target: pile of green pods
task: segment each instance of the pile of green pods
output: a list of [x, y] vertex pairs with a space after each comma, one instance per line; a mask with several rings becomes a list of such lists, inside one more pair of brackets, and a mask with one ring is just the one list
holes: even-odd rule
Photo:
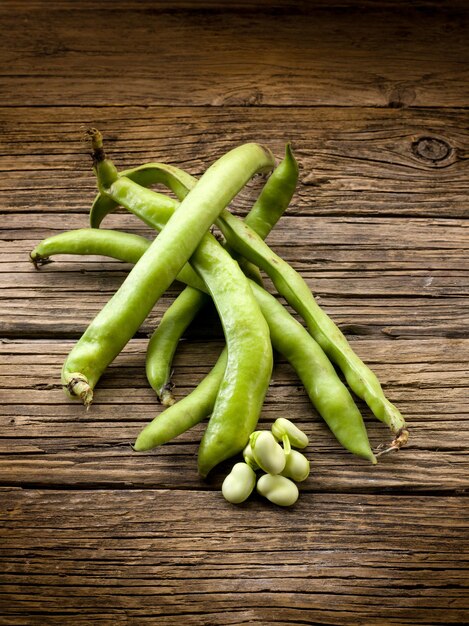
[[[400, 448], [407, 442], [408, 432], [403, 416], [386, 397], [377, 378], [352, 349], [342, 332], [321, 308], [302, 277], [263, 241], [289, 206], [298, 182], [298, 165], [288, 143], [283, 160], [277, 166], [270, 150], [256, 143], [240, 144], [214, 161], [198, 179], [173, 165], [156, 162], [119, 172], [105, 153], [101, 133], [95, 129], [88, 131], [98, 192], [90, 211], [90, 227], [70, 231], [42, 240], [30, 254], [37, 269], [57, 254], [102, 255], [135, 264], [120, 287], [94, 319], [69, 354], [62, 368], [62, 384], [68, 396], [90, 407], [98, 379], [138, 330], [163, 293], [176, 281], [186, 286], [165, 312], [149, 342], [146, 360], [146, 375], [164, 409], [137, 434], [133, 447], [136, 453], [156, 448], [209, 417], [198, 451], [198, 471], [202, 478], [221, 462], [243, 452], [246, 460], [235, 472], [255, 472], [254, 463], [266, 473], [257, 482], [258, 492], [280, 505], [288, 503], [284, 481], [301, 481], [301, 462], [288, 432], [279, 437], [279, 421], [270, 435], [256, 429], [271, 378], [274, 350], [284, 356], [294, 368], [312, 403], [338, 441], [348, 451], [375, 464], [379, 455]], [[226, 345], [213, 369], [190, 394], [176, 402], [172, 390], [172, 361], [181, 336], [204, 305], [212, 299], [222, 323]], [[124, 232], [100, 228], [103, 219], [120, 207], [130, 211], [158, 233], [152, 240]], [[390, 428], [394, 440], [377, 454], [372, 451], [363, 419], [351, 392], [366, 403], [374, 416]], [[237, 217], [227, 208], [251, 178], [260, 174], [268, 178], [246, 218]], [[277, 291], [296, 312], [303, 323], [294, 318], [280, 301], [265, 289], [261, 271], [269, 277]], [[149, 188], [157, 184], [167, 187], [172, 196]], [[221, 233], [217, 238], [211, 233], [214, 224]], [[264, 458], [260, 451], [270, 447], [272, 452]]]

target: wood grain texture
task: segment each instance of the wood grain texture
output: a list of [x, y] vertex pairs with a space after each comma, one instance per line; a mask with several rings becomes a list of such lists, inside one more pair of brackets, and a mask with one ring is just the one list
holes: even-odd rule
[[[317, 297], [320, 304], [348, 335], [372, 335], [378, 338], [427, 336], [466, 337], [469, 319], [469, 301], [467, 287], [469, 283], [467, 220], [416, 218], [401, 221], [385, 217], [314, 217], [284, 216], [268, 238], [271, 247], [300, 273]], [[87, 226], [86, 215], [61, 213], [6, 214], [3, 220], [2, 246], [3, 254], [0, 264], [0, 331], [4, 337], [46, 336], [77, 337], [120, 285], [130, 268], [125, 264], [100, 258], [57, 256], [55, 262], [36, 272], [29, 260], [29, 253], [41, 239], [63, 231]], [[110, 216], [105, 225], [150, 237], [154, 234], [133, 217], [124, 213]], [[157, 305], [140, 330], [141, 335], [152, 331], [171, 300], [182, 287], [175, 285]], [[208, 325], [194, 324], [196, 336], [211, 335], [211, 326], [215, 316], [211, 315]], [[267, 281], [266, 285], [275, 294], [275, 289]]]
[[[2, 124], [0, 167], [6, 174], [1, 180], [2, 212], [87, 212], [95, 193], [95, 183], [87, 147], [82, 140], [84, 129], [91, 125], [99, 127], [105, 135], [108, 150], [120, 169], [133, 167], [147, 161], [162, 161], [177, 165], [198, 176], [218, 157], [228, 149], [246, 141], [258, 141], [269, 146], [279, 160], [283, 157], [286, 142], [291, 142], [300, 166], [300, 182], [288, 213], [302, 217], [321, 215], [467, 217], [469, 135], [466, 110], [445, 110], [349, 108], [290, 108], [128, 107], [73, 107], [36, 107], [27, 109], [0, 108]], [[240, 211], [248, 210], [261, 186], [261, 180], [252, 183], [234, 204]]]
[[[468, 624], [468, 584], [469, 312], [468, 240], [468, 82], [467, 2], [424, 0], [405, 4], [399, 0], [269, 0], [135, 1], [3, 0], [0, 9], [0, 407], [0, 626], [98, 625], [279, 626], [314, 624], [377, 626]], [[82, 135], [89, 125], [98, 125], [119, 168], [132, 167], [148, 160], [169, 161], [199, 176], [213, 160], [242, 141], [263, 141], [281, 159], [286, 141], [291, 141], [300, 165], [300, 182], [291, 206], [267, 241], [303, 275], [325, 309], [341, 327], [411, 425], [411, 442], [401, 453], [383, 457], [375, 468], [343, 451], [317, 415], [288, 363], [278, 357], [259, 425], [267, 428], [278, 415], [290, 417], [310, 435], [311, 476], [301, 487], [300, 501], [290, 510], [280, 510], [255, 495], [240, 508], [226, 504], [218, 490], [232, 463], [222, 464], [206, 482], [197, 477], [196, 456], [203, 423], [156, 451], [136, 455], [129, 445], [146, 422], [161, 411], [144, 377], [146, 337], [181, 286], [174, 285], [99, 383], [90, 412], [66, 398], [59, 383], [61, 364], [77, 337], [122, 281], [130, 266], [103, 259], [63, 257], [36, 273], [26, 257], [38, 240], [66, 229], [85, 226], [96, 186]], [[213, 364], [224, 342], [214, 310], [207, 308], [181, 342], [173, 369], [178, 399], [189, 393]], [[264, 181], [256, 178], [230, 207], [241, 216], [250, 208]], [[389, 440], [388, 432], [360, 402], [373, 447]], [[121, 212], [108, 218], [106, 225], [152, 236], [136, 219]]]
[[[197, 477], [196, 453], [205, 424], [200, 425], [168, 444], [150, 453], [135, 454], [129, 446], [145, 424], [162, 410], [145, 379], [144, 368], [146, 341], [136, 340], [119, 356], [97, 386], [94, 404], [88, 412], [65, 397], [60, 385], [60, 369], [72, 342], [45, 341], [25, 342], [13, 341], [0, 344], [0, 355], [4, 364], [0, 369], [3, 414], [0, 419], [0, 480], [3, 484], [50, 485], [154, 486], [175, 489], [211, 489], [219, 487], [232, 462], [223, 464], [206, 483]], [[464, 492], [468, 486], [468, 433], [469, 379], [466, 365], [469, 360], [469, 340], [424, 340], [388, 342], [363, 339], [352, 343], [358, 354], [367, 361], [379, 377], [390, 400], [396, 403], [408, 421], [411, 431], [410, 445], [398, 454], [385, 457], [374, 467], [342, 450], [312, 407], [294, 372], [282, 359], [278, 358], [259, 427], [268, 428], [277, 417], [286, 415], [306, 431], [312, 443], [307, 451], [313, 467], [312, 477], [302, 486], [307, 491], [434, 491]], [[188, 341], [182, 343], [175, 362], [174, 380], [177, 399], [186, 395], [206, 373], [222, 347], [221, 343]], [[389, 431], [373, 418], [361, 402], [372, 444], [376, 446], [389, 440]]]
[[1, 624], [124, 624], [135, 623], [172, 625], [179, 619], [190, 625], [258, 624], [264, 626], [295, 624], [423, 624], [430, 625], [463, 623], [467, 614], [467, 579], [464, 575], [468, 552], [468, 509], [459, 498], [392, 497], [386, 496], [303, 494], [292, 511], [278, 510], [256, 497], [238, 508], [224, 502], [219, 493], [192, 491], [23, 491], [14, 489], [1, 491], [0, 520], [4, 540], [0, 548], [5, 566], [0, 577]]
[[468, 56], [466, 31], [467, 14], [459, 5], [438, 7], [418, 4], [394, 6], [368, 4], [366, 20], [360, 5], [319, 6], [309, 3], [278, 8], [265, 6], [254, 11], [226, 11], [226, 7], [193, 9], [158, 7], [137, 3], [109, 8], [105, 6], [74, 3], [3, 2], [0, 14], [3, 31], [0, 52], [0, 105], [95, 105], [104, 101], [109, 104], [245, 106], [276, 105], [314, 106], [319, 105], [361, 106], [468, 106], [467, 78]]

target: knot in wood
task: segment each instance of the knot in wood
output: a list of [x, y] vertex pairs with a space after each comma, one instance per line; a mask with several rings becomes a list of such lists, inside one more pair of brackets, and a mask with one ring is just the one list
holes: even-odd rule
[[422, 137], [412, 143], [412, 152], [418, 157], [427, 161], [436, 162], [442, 161], [448, 157], [452, 150], [451, 146], [444, 140], [432, 137]]

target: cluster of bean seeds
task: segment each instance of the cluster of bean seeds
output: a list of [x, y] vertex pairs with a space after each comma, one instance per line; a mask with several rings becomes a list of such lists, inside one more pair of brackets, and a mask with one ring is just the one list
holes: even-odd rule
[[[299, 496], [298, 486], [294, 483], [303, 481], [308, 477], [310, 470], [310, 464], [307, 458], [294, 448], [304, 449], [308, 444], [308, 436], [287, 419], [279, 418], [273, 423], [271, 431], [259, 430], [252, 433], [248, 443], [243, 452], [244, 462], [236, 463], [222, 485], [222, 494], [227, 501], [237, 504], [244, 502], [256, 487], [258, 493], [273, 503], [282, 506], [291, 506], [296, 502]], [[258, 470], [265, 472], [258, 479], [256, 474]]]

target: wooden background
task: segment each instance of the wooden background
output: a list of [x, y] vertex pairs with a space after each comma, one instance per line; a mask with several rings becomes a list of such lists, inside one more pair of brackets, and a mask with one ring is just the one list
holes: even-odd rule
[[[235, 2], [53, 2], [4, 0], [0, 5], [0, 151], [2, 224], [0, 382], [0, 625], [179, 624], [196, 625], [388, 624], [461, 624], [469, 621], [468, 570], [468, 335], [468, 49], [466, 3], [429, 1]], [[28, 261], [28, 253], [40, 239], [63, 230], [84, 227], [96, 187], [82, 133], [91, 124], [100, 127], [118, 167], [131, 167], [152, 159], [174, 163], [199, 176], [216, 157], [244, 141], [264, 141], [280, 159], [286, 142], [291, 141], [301, 167], [300, 183], [290, 209], [267, 241], [300, 272], [361, 355], [379, 375], [387, 394], [408, 419], [412, 435], [407, 448], [372, 467], [342, 451], [310, 405], [293, 371], [279, 358], [261, 420], [263, 428], [279, 415], [290, 417], [309, 434], [312, 471], [294, 508], [281, 510], [255, 496], [239, 508], [224, 502], [219, 489], [228, 463], [205, 482], [197, 478], [196, 455], [202, 424], [156, 452], [135, 455], [128, 444], [159, 408], [145, 380], [143, 365], [147, 337], [180, 287], [173, 287], [100, 382], [90, 412], [66, 399], [60, 386], [60, 368], [68, 350], [125, 277], [129, 267], [103, 259], [62, 257], [37, 273]], [[207, 311], [187, 335], [176, 358], [174, 378], [178, 398], [193, 388], [214, 361], [223, 342], [213, 312]], [[149, 234], [135, 219], [122, 213], [110, 217], [107, 225]], [[389, 439], [386, 431], [362, 406], [373, 446]], [[232, 208], [244, 215], [261, 186], [253, 181]]]

